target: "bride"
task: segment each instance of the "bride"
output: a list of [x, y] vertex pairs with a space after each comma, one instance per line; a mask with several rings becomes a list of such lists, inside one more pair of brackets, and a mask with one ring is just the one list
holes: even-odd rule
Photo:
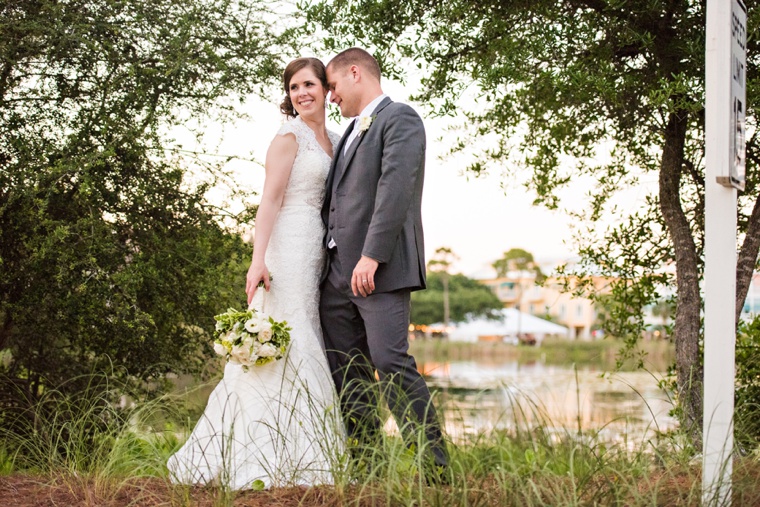
[[[286, 357], [263, 366], [253, 366], [246, 372], [238, 365], [227, 363], [223, 378], [211, 394], [205, 411], [184, 446], [167, 463], [173, 482], [192, 484], [214, 483], [237, 489], [290, 485], [331, 484], [343, 445], [339, 408], [323, 347], [318, 308], [318, 286], [325, 255], [322, 247], [323, 225], [320, 213], [325, 191], [325, 182], [338, 135], [327, 130], [325, 124], [325, 101], [328, 90], [324, 64], [316, 58], [300, 58], [288, 63], [283, 78], [286, 95], [280, 110], [292, 119], [282, 126], [269, 147], [265, 161], [266, 176], [262, 198], [257, 214], [252, 262], [247, 274], [248, 303], [279, 321], [286, 320], [291, 328], [291, 343]], [[261, 282], [265, 290], [256, 290]]]

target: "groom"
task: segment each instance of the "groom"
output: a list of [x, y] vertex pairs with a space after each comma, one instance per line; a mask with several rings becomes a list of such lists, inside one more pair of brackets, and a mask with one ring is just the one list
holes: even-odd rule
[[[448, 465], [448, 455], [427, 385], [417, 370], [414, 358], [408, 354], [408, 328], [410, 320], [410, 292], [426, 288], [421, 206], [426, 142], [423, 124], [416, 112], [407, 105], [394, 102], [382, 93], [380, 67], [373, 56], [361, 48], [350, 48], [335, 56], [327, 66], [327, 76], [332, 102], [338, 105], [343, 116], [355, 118], [338, 144], [327, 180], [322, 215], [326, 227], [325, 246], [328, 251], [328, 260], [321, 286], [320, 314], [328, 359], [341, 401], [342, 409], [350, 438], [371, 446], [381, 429], [374, 369], [378, 372], [380, 384], [398, 425], [408, 442], [425, 447], [435, 466], [428, 469], [441, 471]], [[417, 428], [423, 428], [427, 444], [411, 441]]]

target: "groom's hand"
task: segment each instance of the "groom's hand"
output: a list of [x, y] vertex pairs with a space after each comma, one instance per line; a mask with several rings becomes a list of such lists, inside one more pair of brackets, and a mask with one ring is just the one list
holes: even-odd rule
[[370, 257], [362, 256], [353, 271], [351, 282], [352, 290], [354, 296], [360, 295], [365, 298], [375, 290], [374, 276], [379, 263]]

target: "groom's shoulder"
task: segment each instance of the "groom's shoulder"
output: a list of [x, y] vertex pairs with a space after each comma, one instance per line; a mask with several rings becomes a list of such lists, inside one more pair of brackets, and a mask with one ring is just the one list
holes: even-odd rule
[[413, 121], [422, 123], [422, 119], [415, 109], [405, 103], [395, 101], [390, 103], [384, 108], [383, 112], [388, 120], [394, 120]]
[[403, 113], [412, 114], [416, 116], [419, 116], [415, 109], [406, 103], [393, 101], [387, 105], [385, 109], [389, 112], [396, 113]]

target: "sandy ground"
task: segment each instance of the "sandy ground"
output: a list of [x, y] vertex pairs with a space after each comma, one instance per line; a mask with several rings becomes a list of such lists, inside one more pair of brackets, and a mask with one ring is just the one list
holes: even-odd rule
[[[74, 477], [50, 478], [16, 474], [0, 477], [0, 506], [17, 507], [63, 507], [73, 506], [122, 507], [187, 506], [210, 507], [226, 503], [222, 499], [223, 492], [215, 488], [173, 488], [161, 479], [136, 479], [116, 484], [99, 484], [90, 480], [81, 480]], [[343, 502], [338, 502], [332, 489], [316, 488], [283, 488], [270, 491], [248, 491], [234, 494], [234, 505], [243, 507], [286, 506], [339, 506]]]

